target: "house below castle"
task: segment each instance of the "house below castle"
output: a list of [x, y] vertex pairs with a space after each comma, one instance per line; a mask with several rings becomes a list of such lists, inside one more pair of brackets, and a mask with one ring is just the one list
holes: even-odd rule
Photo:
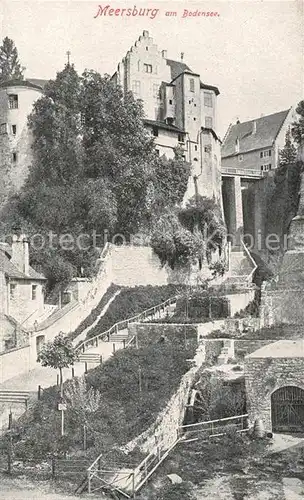
[[0, 244], [0, 315], [1, 327], [0, 338], [4, 348], [7, 341], [10, 345], [14, 341], [12, 336], [16, 329], [22, 330], [23, 324], [28, 327], [33, 326], [37, 318], [43, 314], [44, 310], [44, 287], [46, 279], [43, 275], [35, 271], [29, 264], [29, 248], [27, 238], [23, 235], [14, 235], [11, 247], [5, 243]]

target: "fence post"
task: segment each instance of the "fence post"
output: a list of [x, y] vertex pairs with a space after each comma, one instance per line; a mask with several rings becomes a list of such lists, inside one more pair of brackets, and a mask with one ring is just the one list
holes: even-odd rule
[[85, 374], [89, 373], [88, 372], [88, 366], [86, 361], [85, 363]]
[[59, 374], [57, 374], [57, 378], [56, 382], [57, 388], [59, 385]]
[[71, 370], [72, 372], [72, 378], [76, 377], [75, 376], [75, 370], [73, 366]]
[[88, 492], [90, 495], [91, 491], [91, 479], [90, 470], [87, 471], [88, 477]]
[[8, 426], [8, 430], [11, 430], [12, 428], [12, 424], [13, 418], [12, 418], [13, 416], [11, 411], [10, 409], [9, 417]]
[[41, 385], [38, 385], [38, 400], [42, 399], [41, 398]]
[[52, 456], [51, 463], [52, 477], [55, 477], [55, 458], [53, 457]]
[[126, 346], [126, 341], [127, 340], [123, 339], [123, 347], [125, 350]]
[[100, 364], [102, 364], [102, 355], [100, 355]]
[[113, 353], [115, 353], [115, 343], [113, 343]]
[[98, 337], [96, 337], [96, 347], [98, 347]]

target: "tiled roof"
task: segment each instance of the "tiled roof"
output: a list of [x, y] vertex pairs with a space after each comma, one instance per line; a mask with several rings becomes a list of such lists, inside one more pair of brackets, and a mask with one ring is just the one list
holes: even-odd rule
[[[185, 63], [173, 60], [167, 59], [167, 63], [170, 67], [171, 71], [171, 79], [172, 81], [177, 78], [180, 74], [185, 73], [192, 73], [196, 75]], [[200, 82], [200, 87], [203, 89], [210, 90], [214, 91], [216, 95], [219, 95], [219, 91], [217, 87], [213, 86]]]
[[144, 124], [151, 126], [159, 127], [160, 128], [178, 133], [185, 133], [185, 131], [174, 125], [168, 124], [165, 122], [154, 120], [144, 119]]
[[44, 89], [45, 85], [50, 81], [48, 80], [35, 78], [31, 78], [27, 80], [29, 81], [29, 82], [40, 87], [42, 88], [40, 89]]
[[[0, 87], [4, 88], [11, 87], [25, 87], [34, 88], [40, 90], [42, 90], [42, 86], [37, 83], [34, 83], [35, 80], [7, 80], [9, 81], [2, 82], [0, 85]], [[41, 82], [43, 81], [41, 80], [40, 80]]]
[[171, 70], [171, 80], [173, 80], [178, 76], [185, 71], [190, 71], [191, 73], [191, 70], [186, 64], [182, 62], [176, 61], [169, 59], [167, 59], [167, 65], [169, 65]]
[[4, 272], [9, 278], [24, 279], [45, 280], [46, 278], [41, 274], [37, 272], [29, 265], [29, 274], [27, 275], [18, 269], [11, 261], [6, 252], [0, 247], [0, 271]]
[[[239, 123], [231, 126], [226, 135], [222, 148], [222, 158], [234, 155], [234, 154], [243, 153], [267, 147], [271, 147], [279, 132], [290, 110], [286, 110], [280, 112], [258, 118], [258, 119], [248, 121], [243, 123]], [[239, 141], [239, 152], [235, 153], [235, 145], [237, 138]], [[256, 122], [256, 132], [253, 133], [254, 122]]]

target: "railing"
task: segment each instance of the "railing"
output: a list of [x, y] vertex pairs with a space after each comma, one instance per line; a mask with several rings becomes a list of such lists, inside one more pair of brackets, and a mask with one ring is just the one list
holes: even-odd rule
[[253, 275], [257, 268], [257, 264], [256, 263], [252, 257], [247, 247], [244, 243], [245, 242], [241, 241], [245, 254], [246, 254], [253, 266], [253, 268], [249, 275], [247, 276], [246, 280], [248, 283], [250, 279], [251, 282], [252, 280]]
[[243, 433], [248, 431], [247, 420], [248, 414], [244, 414], [236, 416], [186, 425], [178, 427], [176, 433], [176, 439], [173, 435], [172, 444], [168, 447], [167, 443], [163, 440], [156, 444], [152, 451], [147, 455], [137, 467], [133, 468], [119, 468], [107, 469], [102, 467], [101, 463], [103, 455], [101, 453], [87, 470], [87, 488], [90, 493], [101, 489], [116, 490], [126, 498], [135, 498], [136, 493], [140, 490], [154, 472], [165, 459], [177, 444], [181, 444], [200, 439], [197, 437], [192, 438], [193, 434], [208, 438], [213, 437], [220, 437], [226, 434], [225, 428], [233, 426], [237, 433]]
[[[113, 325], [110, 329], [84, 341], [80, 345], [76, 347], [76, 352], [84, 352], [88, 348], [93, 347], [98, 345], [98, 341], [106, 339], [109, 340], [111, 335], [117, 334], [121, 330], [128, 328], [129, 324], [133, 322], [142, 321], [150, 317], [154, 318], [157, 313], [161, 314], [168, 306], [176, 302], [180, 295], [178, 295], [168, 299], [162, 303], [152, 307], [132, 317], [125, 320], [120, 321]], [[128, 341], [128, 346], [130, 343]]]
[[201, 422], [180, 426], [178, 430], [178, 436], [185, 442], [192, 441], [191, 436], [195, 435], [199, 433], [204, 433], [207, 438], [212, 437], [223, 436], [225, 433], [225, 428], [228, 425], [233, 426], [237, 432], [247, 432], [248, 430], [247, 422], [248, 414], [241, 415], [214, 420]]
[[235, 176], [235, 175], [244, 177], [253, 178], [263, 178], [267, 172], [259, 171], [261, 170], [243, 168], [225, 167], [221, 166], [221, 174], [224, 175], [228, 175]]

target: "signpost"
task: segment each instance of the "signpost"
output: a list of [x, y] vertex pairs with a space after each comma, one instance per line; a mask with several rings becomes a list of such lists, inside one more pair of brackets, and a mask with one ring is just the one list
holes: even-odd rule
[[64, 436], [64, 413], [67, 409], [67, 405], [65, 400], [62, 398], [61, 397], [58, 403], [58, 410], [61, 411], [61, 436]]

